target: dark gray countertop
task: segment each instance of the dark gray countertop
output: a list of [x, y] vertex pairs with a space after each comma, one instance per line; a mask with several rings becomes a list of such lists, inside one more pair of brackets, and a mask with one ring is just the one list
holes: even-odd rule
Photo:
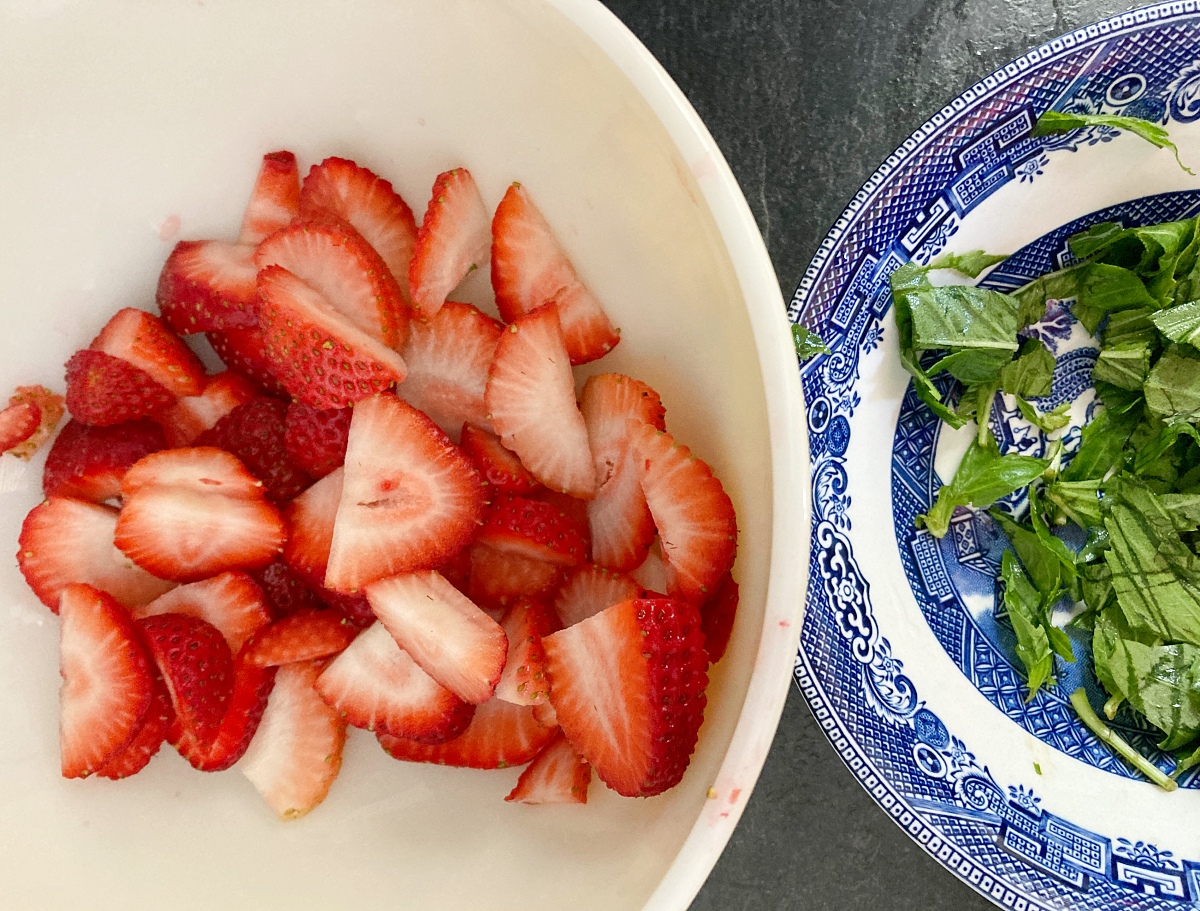
[[[667, 68], [705, 121], [738, 178], [765, 239], [786, 299], [790, 296], [824, 234], [870, 173], [920, 124], [968, 86], [1031, 47], [1087, 23], [1131, 7], [1120, 0], [604, 0]], [[793, 685], [773, 748], [737, 831], [693, 906], [693, 911], [781, 911], [785, 909], [882, 909], [934, 911], [979, 911], [993, 906], [937, 864], [872, 803], [826, 741]]]

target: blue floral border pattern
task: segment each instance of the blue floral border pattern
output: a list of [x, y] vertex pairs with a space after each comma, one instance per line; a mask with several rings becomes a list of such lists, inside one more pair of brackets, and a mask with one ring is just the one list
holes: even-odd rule
[[[789, 317], [820, 332], [832, 350], [803, 366], [813, 472], [813, 540], [807, 610], [794, 676], [826, 735], [870, 794], [909, 834], [959, 877], [1002, 906], [1015, 909], [1177, 909], [1200, 902], [1200, 862], [1180, 859], [1150, 844], [1092, 832], [1042, 807], [1039, 797], [1023, 785], [1003, 786], [923, 701], [874, 617], [869, 583], [857, 566], [849, 533], [851, 493], [845, 466], [861, 359], [879, 344], [888, 305], [887, 275], [905, 261], [928, 262], [956, 233], [963, 217], [1002, 185], [1038, 180], [1049, 157], [1112, 138], [1104, 130], [1086, 130], [1038, 140], [1029, 137], [1036, 113], [1049, 108], [1133, 114], [1162, 122], [1200, 120], [1200, 1], [1188, 0], [1139, 9], [1064, 36], [1029, 53], [968, 90], [910, 137], [867, 182], [822, 244], [789, 306]], [[1077, 751], [1102, 766], [1108, 750], [1084, 731]], [[938, 599], [952, 596], [934, 574], [929, 594]]]

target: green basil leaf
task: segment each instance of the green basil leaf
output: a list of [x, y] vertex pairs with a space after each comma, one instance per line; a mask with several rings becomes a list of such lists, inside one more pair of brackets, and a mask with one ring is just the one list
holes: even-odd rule
[[1049, 466], [1046, 460], [1012, 454], [1001, 456], [993, 440], [983, 445], [977, 440], [973, 440], [950, 483], [945, 485], [939, 490], [937, 499], [927, 514], [917, 517], [918, 527], [925, 527], [936, 537], [944, 537], [955, 508], [961, 506], [987, 507], [999, 499], [1027, 485]]
[[1149, 645], [1127, 639], [1118, 639], [1107, 662], [1109, 672], [1119, 683], [1122, 694], [1131, 706], [1167, 735], [1159, 744], [1161, 749], [1173, 750], [1193, 741], [1200, 732], [1200, 648], [1190, 644]]
[[1016, 655], [1026, 670], [1028, 687], [1027, 700], [1032, 698], [1049, 678], [1053, 669], [1053, 653], [1043, 621], [1040, 596], [1023, 571], [1017, 559], [1011, 551], [1005, 551], [1002, 558], [1001, 577], [1004, 584], [1003, 605], [1016, 637]]
[[1200, 419], [1200, 355], [1193, 349], [1173, 344], [1162, 356], [1150, 371], [1143, 389], [1148, 410], [1153, 414], [1165, 419], [1180, 418], [1187, 420]]
[[944, 286], [913, 291], [906, 294], [912, 318], [912, 344], [917, 351], [943, 349], [954, 351], [965, 348], [992, 348], [1015, 352], [1019, 347], [1016, 340], [1018, 302], [1008, 295], [985, 289], [962, 286]]
[[1103, 479], [1113, 470], [1122, 464], [1125, 446], [1139, 422], [1139, 417], [1131, 411], [1121, 414], [1106, 408], [1082, 429], [1080, 447], [1065, 470], [1061, 473], [1061, 479], [1067, 481], [1079, 481]]
[[1054, 111], [1046, 111], [1038, 119], [1031, 134], [1032, 138], [1089, 126], [1105, 126], [1130, 132], [1149, 142], [1156, 147], [1168, 149], [1173, 153], [1179, 166], [1189, 174], [1195, 174], [1180, 161], [1177, 146], [1170, 140], [1167, 130], [1162, 126], [1143, 119], [1109, 114], [1079, 114]]
[[1083, 528], [1098, 526], [1102, 524], [1102, 517], [1099, 498], [1100, 480], [1092, 479], [1081, 481], [1066, 481], [1061, 478], [1046, 486], [1044, 493], [1046, 500], [1053, 504], [1066, 518]]
[[797, 323], [792, 325], [791, 329], [795, 351], [798, 358], [802, 361], [818, 354], [829, 354], [830, 350], [819, 335]]
[[1040, 340], [1033, 338], [1025, 340], [1022, 344], [1017, 358], [1004, 365], [999, 375], [1001, 391], [1024, 397], [1039, 397], [1049, 395], [1051, 391], [1055, 362], [1054, 356]]
[[1093, 369], [1093, 382], [1106, 382], [1123, 389], [1132, 390], [1141, 389], [1147, 378], [1150, 368], [1151, 346], [1144, 342], [1123, 342], [1123, 343], [1102, 348]]
[[959, 254], [953, 253], [944, 253], [932, 260], [926, 268], [927, 271], [942, 269], [956, 271], [971, 278], [978, 278], [981, 273], [989, 267], [1004, 261], [1009, 256], [989, 254], [982, 250], [975, 250]]
[[1033, 405], [1018, 394], [1015, 399], [1018, 408], [1023, 418], [1036, 426], [1044, 433], [1049, 434], [1061, 429], [1070, 423], [1070, 402], [1064, 402], [1049, 412], [1041, 412]]
[[1172, 341], [1197, 345], [1200, 341], [1200, 301], [1192, 301], [1178, 306], [1156, 312], [1152, 317], [1153, 324], [1164, 336]]

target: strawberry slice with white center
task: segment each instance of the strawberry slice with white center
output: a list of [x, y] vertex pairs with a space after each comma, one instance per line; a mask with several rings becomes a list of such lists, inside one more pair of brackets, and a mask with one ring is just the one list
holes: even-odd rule
[[299, 662], [279, 668], [275, 684], [255, 737], [239, 765], [243, 773], [259, 792], [269, 807], [283, 820], [299, 818], [322, 802], [340, 771], [346, 735], [346, 723], [315, 691], [314, 684], [321, 671], [320, 662]]
[[[266, 335], [257, 325], [251, 328], [207, 331], [206, 336], [215, 353], [229, 369], [245, 377], [269, 394], [286, 397], [290, 395], [275, 374], [275, 366], [268, 353]], [[255, 301], [257, 320], [257, 271], [255, 271]]]
[[561, 569], [558, 565], [517, 553], [503, 553], [477, 541], [469, 549], [470, 566], [467, 593], [473, 601], [488, 610], [496, 611], [497, 617], [517, 598], [524, 596], [537, 598], [551, 594], [559, 584]]
[[409, 296], [408, 273], [416, 242], [417, 228], [411, 209], [392, 187], [391, 183], [351, 161], [340, 158], [329, 158], [311, 168], [303, 182], [300, 198], [300, 213], [302, 218], [309, 219], [322, 210], [334, 213], [355, 228], [380, 256], [399, 285], [406, 300]]
[[320, 480], [285, 507], [284, 516], [288, 532], [283, 558], [289, 569], [311, 584], [320, 587], [324, 585], [337, 512], [342, 498], [345, 469], [339, 468]]
[[196, 617], [182, 614], [160, 614], [138, 621], [138, 627], [157, 665], [170, 695], [176, 719], [167, 738], [173, 742], [185, 738], [205, 747], [215, 739], [227, 711], [234, 683], [233, 658], [225, 638], [214, 626]]
[[503, 330], [502, 324], [467, 303], [447, 302], [431, 320], [414, 322], [402, 353], [409, 372], [397, 391], [399, 395], [427, 414], [453, 439], [457, 439], [464, 421], [487, 426], [487, 412], [484, 397], [488, 376], [496, 346]]
[[654, 796], [679, 783], [689, 763], [704, 716], [707, 660], [698, 608], [687, 602], [664, 600], [629, 600], [542, 639], [551, 683], [551, 701], [564, 734], [608, 786], [625, 796]]
[[353, 592], [382, 577], [439, 565], [471, 540], [482, 513], [482, 489], [477, 473], [466, 457], [427, 416], [393, 395], [382, 394], [361, 401], [355, 407], [349, 435], [341, 497], [337, 513], [324, 585], [337, 591]]
[[133, 608], [132, 613], [138, 619], [169, 613], [189, 615], [211, 624], [222, 633], [233, 655], [237, 655], [247, 641], [271, 622], [272, 618], [263, 591], [250, 576], [240, 571], [230, 571], [196, 582], [179, 586], [145, 606]]
[[567, 515], [549, 503], [509, 494], [501, 494], [496, 496], [485, 513], [485, 521], [477, 536], [477, 541], [503, 553], [515, 554], [563, 566], [574, 566], [586, 561], [588, 549], [585, 530], [576, 525]]
[[259, 631], [247, 644], [243, 656], [248, 663], [266, 667], [333, 656], [346, 650], [359, 631], [337, 611], [323, 609], [301, 611], [282, 618]]
[[113, 780], [118, 780], [129, 777], [142, 770], [159, 751], [175, 719], [174, 709], [165, 682], [156, 667], [151, 667], [153, 694], [150, 706], [135, 735], [128, 745], [97, 770], [96, 775]]
[[557, 630], [560, 626], [554, 613], [544, 602], [522, 598], [508, 609], [501, 622], [508, 641], [508, 654], [504, 670], [496, 687], [495, 697], [519, 705], [536, 705], [548, 702], [549, 686], [545, 668], [545, 654], [541, 644], [541, 638]]
[[483, 481], [492, 490], [520, 494], [527, 494], [542, 487], [512, 451], [504, 447], [498, 436], [478, 425], [467, 423], [462, 426], [460, 446], [477, 468]]
[[66, 363], [66, 408], [74, 418], [90, 425], [106, 426], [156, 415], [171, 406], [177, 400], [169, 390], [144, 371], [124, 360], [100, 351], [85, 349], [75, 353]]
[[596, 497], [588, 505], [593, 561], [622, 572], [631, 570], [643, 562], [657, 532], [640, 484], [640, 473], [630, 446], [630, 423], [651, 425], [663, 431], [665, 410], [657, 393], [645, 383], [619, 374], [602, 374], [589, 377], [581, 394], [580, 409], [588, 429], [589, 442], [594, 459], [598, 486]]
[[489, 214], [473, 178], [467, 168], [456, 168], [438, 175], [419, 231], [409, 274], [411, 300], [424, 318], [435, 317], [450, 294], [468, 273], [487, 264], [491, 242], [491, 227]]
[[215, 737], [210, 743], [201, 743], [188, 732], [177, 727], [174, 729], [176, 750], [198, 771], [223, 771], [237, 762], [248, 749], [260, 723], [274, 685], [276, 671], [275, 667], [260, 667], [250, 664], [241, 656], [236, 656], [233, 665], [233, 686], [228, 701], [228, 706]]
[[257, 267], [253, 260], [256, 245], [215, 240], [179, 241], [168, 258], [160, 275], [156, 296], [156, 303], [163, 318], [174, 331], [182, 335], [217, 330], [250, 329], [257, 325], [257, 293], [255, 282]]
[[427, 743], [440, 743], [457, 737], [465, 730], [474, 714], [475, 707], [459, 698], [428, 675], [396, 641], [381, 623], [374, 623], [359, 635], [322, 673], [316, 685], [319, 694], [352, 725], [372, 731], [382, 731]]
[[42, 421], [41, 409], [35, 402], [28, 401], [12, 404], [0, 411], [0, 453], [7, 453], [29, 440], [38, 429]]
[[396, 575], [375, 582], [366, 587], [367, 598], [376, 616], [401, 647], [433, 678], [466, 702], [479, 704], [491, 698], [506, 663], [508, 644], [503, 628], [434, 570]]
[[671, 436], [648, 425], [640, 425], [631, 430], [631, 445], [643, 469], [641, 483], [660, 538], [662, 555], [666, 573], [666, 594], [699, 603], [705, 602], [734, 561], [737, 541], [736, 518], [731, 500], [709, 466]]
[[111, 317], [89, 348], [121, 359], [143, 371], [166, 389], [175, 397], [198, 395], [203, 389], [205, 378], [204, 366], [193, 352], [158, 318], [144, 311], [133, 308], [123, 308]]
[[114, 546], [114, 536], [118, 518], [117, 510], [107, 506], [65, 497], [50, 497], [34, 508], [25, 518], [19, 538], [18, 565], [34, 594], [53, 611], [57, 612], [60, 595], [67, 585], [74, 582], [86, 583], [111, 595], [120, 603], [129, 608], [147, 604], [174, 587], [174, 583], [154, 576], [134, 564]]
[[492, 224], [491, 278], [498, 308], [503, 319], [510, 322], [552, 301], [559, 306], [565, 343], [573, 365], [601, 358], [617, 344], [620, 336], [598, 301], [579, 279], [574, 267], [542, 214], [536, 207], [523, 186], [514, 182], [495, 211]]
[[153, 679], [150, 663], [127, 611], [107, 594], [82, 583], [64, 586], [58, 607], [61, 618], [60, 635], [60, 735], [62, 775], [67, 778], [85, 777], [105, 766], [133, 741], [153, 701]]
[[569, 571], [554, 599], [554, 608], [562, 624], [569, 626], [586, 619], [620, 602], [639, 597], [640, 587], [631, 577], [594, 564], [586, 564]]
[[710, 663], [715, 663], [723, 657], [732, 633], [739, 601], [739, 587], [731, 573], [727, 573], [718, 584], [712, 597], [701, 606], [702, 627], [705, 634], [705, 641]]
[[149, 420], [143, 419], [105, 427], [98, 427], [71, 420], [58, 435], [47, 456], [43, 476], [43, 490], [47, 497], [64, 496], [98, 502], [116, 498], [120, 495], [121, 480], [130, 467], [145, 456], [166, 447], [165, 435], [159, 425]]
[[19, 458], [28, 460], [49, 438], [63, 417], [65, 409], [63, 396], [39, 385], [18, 386], [9, 400], [9, 406], [27, 403], [37, 406], [41, 415], [41, 422], [35, 431], [24, 441], [11, 449], [11, 454]]
[[485, 400], [492, 424], [505, 446], [516, 453], [525, 467], [545, 486], [586, 500], [595, 496], [596, 478], [585, 423], [576, 402], [574, 380], [555, 306], [549, 305], [519, 318], [509, 326], [498, 341], [486, 388]]
[[395, 347], [402, 339], [398, 323], [401, 313], [406, 316], [400, 290], [375, 252], [352, 228], [329, 217], [320, 223], [299, 222], [273, 234], [260, 245], [254, 257], [260, 271], [269, 266], [277, 266], [287, 270], [319, 293], [330, 306], [363, 333], [387, 347]]
[[285, 227], [298, 215], [300, 186], [298, 168], [295, 156], [291, 151], [281, 150], [264, 155], [252, 194], [244, 214], [239, 234], [239, 244], [257, 244], [273, 233]]
[[477, 707], [471, 722], [460, 736], [441, 744], [428, 744], [377, 732], [377, 737], [384, 750], [395, 759], [477, 769], [499, 769], [526, 764], [557, 736], [557, 729], [543, 727], [534, 719], [534, 709], [494, 698]]
[[171, 448], [187, 447], [202, 433], [209, 429], [238, 406], [252, 400], [258, 393], [256, 387], [246, 377], [228, 370], [206, 378], [205, 386], [199, 395], [180, 398], [174, 405], [158, 415], [157, 419], [165, 435], [166, 444]]
[[130, 469], [122, 483], [124, 502], [116, 527], [114, 544], [136, 564], [162, 578], [185, 582], [203, 579], [226, 570], [263, 567], [281, 553], [286, 531], [278, 511], [264, 497], [262, 486], [233, 455], [213, 447], [162, 451], [145, 457]]
[[591, 767], [574, 749], [564, 736], [559, 735], [556, 739], [541, 751], [521, 774], [515, 787], [505, 800], [537, 805], [548, 804], [586, 804], [588, 788], [591, 780]]
[[296, 398], [316, 408], [341, 408], [386, 389], [405, 378], [407, 369], [400, 355], [350, 322], [318, 292], [295, 275], [278, 266], [267, 266], [258, 275], [261, 329], [265, 339], [265, 353], [279, 382]]

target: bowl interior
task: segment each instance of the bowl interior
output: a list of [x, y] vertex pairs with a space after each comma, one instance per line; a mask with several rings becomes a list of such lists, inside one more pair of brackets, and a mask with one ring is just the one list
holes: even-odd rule
[[[504, 803], [518, 771], [476, 772], [394, 762], [364, 732], [352, 731], [342, 774], [324, 805], [296, 823], [278, 823], [237, 770], [201, 776], [168, 749], [143, 773], [125, 782], [63, 781], [58, 777], [56, 620], [32, 597], [12, 563], [0, 570], [0, 714], [9, 733], [0, 743], [0, 803], [14, 832], [0, 858], [6, 905], [23, 908], [130, 908], [170, 900], [173, 908], [343, 907], [350, 894], [357, 908], [640, 907], [675, 858], [701, 812], [743, 706], [763, 625], [772, 519], [772, 464], [764, 383], [738, 274], [690, 165], [631, 81], [561, 10], [530, 2], [355, 3], [120, 3], [13, 2], [0, 11], [0, 164], [13, 178], [0, 185], [4, 257], [0, 262], [0, 297], [8, 327], [0, 337], [0, 389], [34, 381], [62, 389], [62, 365], [121, 305], [151, 308], [158, 270], [175, 239], [233, 236], [263, 152], [288, 147], [307, 165], [333, 154], [350, 157], [391, 179], [420, 217], [436, 172], [468, 165], [491, 206], [513, 179], [525, 183], [624, 335], [619, 349], [591, 370], [630, 372], [661, 391], [672, 432], [715, 467], [739, 510], [741, 610], [727, 657], [714, 669], [709, 707], [696, 756], [680, 788], [653, 800], [625, 800], [594, 782], [586, 808], [535, 808]], [[40, 498], [40, 458], [28, 465], [0, 458], [0, 536], [14, 547], [21, 518]], [[488, 304], [485, 283], [475, 282], [465, 297]], [[768, 741], [778, 714], [761, 723]]]

